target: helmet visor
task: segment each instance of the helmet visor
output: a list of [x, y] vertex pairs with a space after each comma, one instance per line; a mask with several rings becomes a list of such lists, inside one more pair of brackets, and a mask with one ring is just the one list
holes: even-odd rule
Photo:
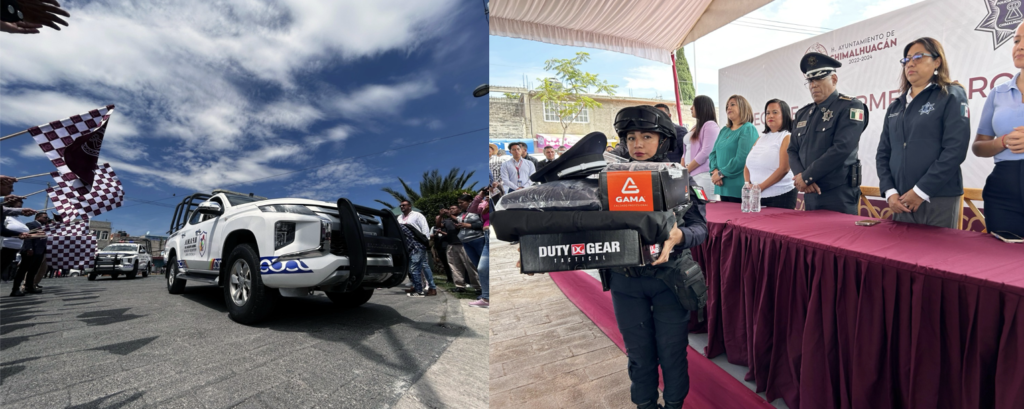
[[637, 130], [658, 131], [659, 115], [655, 112], [637, 107], [630, 107], [620, 110], [616, 116], [614, 123], [614, 127], [618, 132], [622, 132], [632, 130]]

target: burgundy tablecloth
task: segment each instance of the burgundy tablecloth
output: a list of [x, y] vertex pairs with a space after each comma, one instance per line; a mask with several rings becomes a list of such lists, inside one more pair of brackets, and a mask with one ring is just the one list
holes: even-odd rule
[[782, 397], [791, 408], [1024, 408], [1024, 245], [1005, 244], [985, 234], [886, 221], [870, 228], [853, 224], [862, 217], [825, 211], [807, 212], [770, 208], [754, 214], [742, 214], [737, 203], [715, 203], [708, 206], [709, 239], [693, 253], [705, 271], [709, 286], [707, 357], [726, 353], [730, 362], [750, 367], [746, 380], [756, 382], [757, 390], [766, 392], [769, 401]]

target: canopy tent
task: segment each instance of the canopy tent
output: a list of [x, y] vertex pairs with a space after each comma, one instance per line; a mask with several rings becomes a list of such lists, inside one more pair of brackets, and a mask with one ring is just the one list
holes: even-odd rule
[[619, 52], [672, 65], [672, 52], [766, 4], [771, 0], [646, 0], [614, 0], [602, 1], [580, 0], [492, 0], [490, 7], [490, 35], [525, 39], [553, 44], [601, 49]]
[[[493, 0], [490, 5], [489, 30], [490, 35], [510, 37], [561, 45], [601, 49], [623, 53], [675, 66], [675, 50], [767, 4], [772, 0], [610, 0], [602, 1], [580, 0]], [[678, 79], [673, 68], [677, 106], [676, 121], [681, 121], [682, 115], [679, 99]]]

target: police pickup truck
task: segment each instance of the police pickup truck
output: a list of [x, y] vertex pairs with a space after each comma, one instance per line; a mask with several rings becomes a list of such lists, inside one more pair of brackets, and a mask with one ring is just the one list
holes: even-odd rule
[[138, 243], [119, 242], [110, 244], [97, 253], [94, 262], [94, 267], [85, 269], [90, 281], [94, 280], [101, 275], [110, 275], [111, 279], [116, 279], [121, 273], [130, 279], [134, 279], [141, 270], [142, 277], [147, 277], [152, 268], [152, 260], [145, 246]]
[[166, 261], [165, 276], [169, 293], [181, 295], [187, 281], [221, 286], [230, 318], [239, 323], [252, 324], [266, 317], [281, 296], [306, 296], [315, 291], [322, 291], [336, 304], [352, 308], [366, 303], [372, 296], [375, 288], [391, 288], [405, 281], [409, 258], [397, 220], [391, 212], [354, 205], [343, 197], [335, 203], [302, 199], [270, 199], [215, 189], [212, 194], [194, 193], [177, 205], [163, 253]]

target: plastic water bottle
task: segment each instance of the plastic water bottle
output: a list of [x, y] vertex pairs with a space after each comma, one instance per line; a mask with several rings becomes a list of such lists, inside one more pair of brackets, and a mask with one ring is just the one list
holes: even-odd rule
[[750, 195], [751, 199], [750, 208], [749, 212], [760, 212], [761, 208], [760, 200], [761, 190], [756, 184], [752, 188]]
[[750, 203], [751, 193], [751, 183], [746, 183], [742, 188], [741, 193], [741, 210], [744, 214], [751, 211]]

